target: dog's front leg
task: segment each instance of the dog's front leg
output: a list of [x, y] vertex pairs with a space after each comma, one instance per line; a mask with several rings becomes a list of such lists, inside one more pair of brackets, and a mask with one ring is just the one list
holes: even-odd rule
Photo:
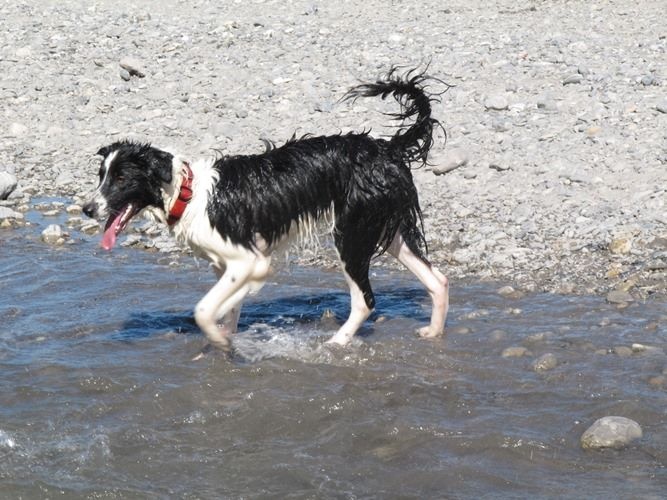
[[218, 317], [228, 315], [234, 307], [239, 305], [250, 290], [251, 286], [250, 279], [255, 270], [255, 263], [242, 261], [229, 265], [216, 284], [195, 307], [195, 321], [212, 345], [228, 352], [231, 350], [231, 341], [228, 328], [220, 328], [217, 323]]
[[[237, 332], [242, 305], [242, 301], [241, 301], [227, 312], [223, 311], [218, 311], [217, 317], [217, 321], [221, 324], [221, 328], [225, 331], [226, 334], [233, 334]], [[220, 280], [224, 274], [224, 270], [214, 265], [214, 269], [217, 279]]]

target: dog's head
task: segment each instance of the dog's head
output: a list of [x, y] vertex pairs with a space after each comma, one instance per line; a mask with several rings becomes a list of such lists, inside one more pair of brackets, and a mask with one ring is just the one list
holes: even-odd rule
[[129, 141], [120, 141], [100, 149], [97, 153], [103, 157], [99, 172], [99, 185], [92, 198], [83, 208], [84, 213], [91, 218], [107, 219], [102, 244], [103, 249], [110, 250], [114, 245], [117, 237], [135, 215], [145, 208], [152, 207], [164, 210], [163, 185], [171, 183], [173, 174], [173, 155], [148, 145]]

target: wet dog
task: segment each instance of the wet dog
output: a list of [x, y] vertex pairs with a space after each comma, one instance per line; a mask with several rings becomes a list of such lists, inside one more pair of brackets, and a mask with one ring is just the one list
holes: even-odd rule
[[272, 251], [293, 234], [326, 217], [332, 221], [331, 231], [351, 297], [351, 311], [348, 318], [328, 342], [346, 345], [374, 309], [375, 299], [369, 280], [369, 268], [372, 258], [385, 252], [394, 256], [420, 280], [429, 292], [433, 303], [430, 324], [418, 330], [422, 337], [435, 337], [443, 334], [448, 308], [448, 280], [427, 259], [421, 212], [410, 166], [426, 163], [438, 122], [431, 114], [431, 103], [438, 100], [424, 89], [429, 76], [413, 71], [401, 76], [394, 68], [383, 79], [352, 88], [344, 97], [353, 101], [361, 97], [394, 97], [401, 109], [394, 116], [402, 125], [391, 138], [373, 138], [367, 132], [293, 138], [279, 148], [269, 145], [264, 153], [193, 161], [150, 145], [127, 141], [116, 142], [99, 150], [102, 160], [99, 172], [100, 183], [90, 202], [84, 206], [85, 215], [107, 220], [101, 246], [111, 250], [120, 233], [137, 213], [146, 210], [169, 227], [177, 239], [188, 244], [194, 253], [210, 260], [219, 280], [195, 307], [195, 321], [213, 346], [229, 351], [231, 346], [230, 334], [236, 331], [242, 301], [248, 293], [259, 290], [271, 272]]

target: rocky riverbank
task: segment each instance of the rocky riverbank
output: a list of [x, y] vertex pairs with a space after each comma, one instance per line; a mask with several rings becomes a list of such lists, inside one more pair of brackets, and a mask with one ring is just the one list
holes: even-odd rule
[[[0, 224], [7, 230], [21, 224], [21, 214], [35, 205], [34, 199], [53, 195], [68, 201], [41, 209], [67, 212], [70, 227], [85, 234], [98, 232], [96, 225], [82, 219], [76, 208], [95, 187], [99, 146], [127, 137], [173, 147], [193, 156], [260, 151], [262, 136], [280, 143], [295, 133], [331, 133], [372, 128], [374, 134], [392, 133], [387, 118], [376, 112], [394, 109], [389, 104], [370, 101], [339, 103], [346, 89], [362, 80], [374, 79], [393, 65], [413, 67], [430, 61], [429, 72], [453, 86], [433, 110], [448, 132], [433, 148], [432, 165], [416, 171], [432, 260], [455, 278], [493, 279], [510, 283], [517, 289], [604, 294], [612, 301], [623, 303], [667, 292], [667, 218], [665, 175], [667, 160], [667, 35], [661, 2], [531, 2], [517, 9], [514, 2], [363, 2], [263, 1], [235, 2], [193, 1], [143, 2], [141, 7], [106, 0], [94, 2], [2, 2], [0, 8], [5, 27], [0, 33], [0, 96], [4, 117], [0, 133], [0, 171], [16, 178], [18, 185], [0, 205]], [[179, 251], [161, 229], [139, 220], [127, 243], [175, 254]]]

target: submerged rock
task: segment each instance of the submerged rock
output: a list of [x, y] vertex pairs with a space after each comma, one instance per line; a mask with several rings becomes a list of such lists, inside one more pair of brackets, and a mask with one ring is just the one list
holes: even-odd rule
[[590, 427], [584, 432], [581, 438], [581, 446], [585, 449], [594, 449], [607, 448], [620, 449], [626, 446], [634, 440], [642, 437], [643, 433], [639, 424], [632, 420], [624, 417], [616, 416], [608, 416], [599, 419]]
[[529, 351], [525, 347], [519, 346], [512, 346], [503, 350], [502, 354], [500, 355], [504, 358], [521, 357], [527, 355]]
[[60, 226], [56, 224], [51, 224], [43, 231], [41, 236], [43, 241], [48, 244], [59, 245], [64, 243], [64, 234]]
[[546, 353], [534, 361], [533, 365], [533, 369], [537, 372], [542, 372], [550, 370], [557, 367], [558, 363], [555, 355], [551, 353]]

